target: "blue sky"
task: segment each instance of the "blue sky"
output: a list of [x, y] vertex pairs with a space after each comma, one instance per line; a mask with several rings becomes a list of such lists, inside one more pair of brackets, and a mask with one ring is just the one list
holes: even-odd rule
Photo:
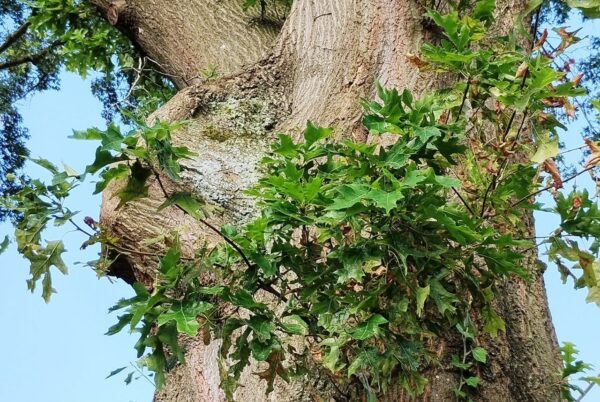
[[[131, 297], [132, 291], [124, 282], [97, 278], [93, 271], [74, 262], [93, 260], [98, 249], [78, 250], [83, 238], [78, 234], [63, 228], [52, 232], [50, 239], [63, 239], [69, 252], [64, 256], [71, 270], [68, 276], [54, 275], [54, 286], [58, 291], [50, 304], [45, 304], [39, 294], [32, 295], [27, 292], [25, 281], [28, 276], [28, 264], [11, 249], [0, 257], [0, 270], [3, 282], [0, 294], [0, 321], [3, 329], [0, 333], [0, 343], [3, 347], [3, 364], [0, 368], [0, 401], [23, 402], [129, 402], [148, 402], [152, 400], [153, 388], [143, 377], [126, 386], [122, 376], [104, 379], [111, 370], [136, 361], [133, 345], [137, 337], [123, 333], [110, 337], [103, 335], [117, 318], [107, 313], [108, 308], [121, 297]], [[68, 139], [72, 129], [83, 129], [93, 126], [105, 126], [100, 117], [101, 104], [90, 94], [89, 83], [71, 74], [63, 74], [61, 91], [39, 94], [21, 104], [21, 109], [31, 136], [29, 146], [33, 157], [44, 157], [58, 164], [65, 162], [80, 172], [93, 155], [95, 144]], [[597, 344], [597, 338], [600, 333], [600, 311], [596, 305], [585, 303], [586, 290], [574, 291], [571, 285], [562, 285], [555, 267], [550, 266], [545, 275], [550, 307], [559, 341], [573, 342], [581, 352], [580, 358], [595, 365], [600, 372], [600, 349]], [[69, 205], [72, 209], [81, 211], [80, 220], [87, 215], [97, 218], [101, 198], [90, 196], [94, 185], [89, 183], [76, 191]], [[536, 221], [538, 235], [544, 235], [556, 228], [556, 222], [547, 214], [537, 214]], [[583, 145], [579, 126], [575, 124], [565, 137], [567, 148]], [[0, 223], [0, 239], [13, 232], [10, 225]], [[596, 389], [584, 400], [591, 401], [600, 400], [600, 389]], [[30, 165], [27, 170], [33, 176], [43, 173]], [[589, 179], [583, 177], [577, 184], [591, 186]], [[551, 199], [547, 196], [542, 199], [551, 203]]]
[[[126, 386], [121, 375], [104, 379], [112, 370], [136, 361], [134, 346], [136, 337], [125, 332], [110, 337], [103, 335], [109, 327], [116, 322], [116, 316], [107, 314], [108, 309], [120, 298], [133, 296], [130, 287], [120, 280], [112, 283], [106, 278], [98, 279], [92, 270], [74, 263], [95, 259], [98, 248], [91, 248], [85, 252], [78, 250], [84, 238], [66, 226], [47, 235], [48, 239], [63, 239], [68, 252], [63, 255], [70, 271], [66, 277], [57, 272], [53, 275], [54, 285], [58, 292], [49, 304], [45, 304], [39, 293], [32, 295], [27, 291], [28, 263], [18, 256], [13, 246], [0, 257], [0, 272], [3, 284], [0, 293], [0, 343], [3, 347], [0, 375], [0, 401], [21, 402], [148, 402], [152, 400], [153, 386], [142, 378]], [[25, 126], [29, 128], [31, 136], [29, 144], [32, 157], [44, 157], [58, 164], [65, 162], [80, 172], [94, 155], [95, 143], [66, 139], [72, 130], [105, 125], [100, 118], [101, 105], [91, 94], [88, 83], [71, 74], [63, 74], [61, 91], [39, 94], [21, 104]], [[89, 184], [77, 190], [68, 205], [74, 210], [80, 210], [79, 220], [88, 215], [97, 218], [100, 202], [100, 196], [92, 197], [93, 185]], [[12, 226], [0, 223], [0, 238], [13, 233]], [[29, 165], [28, 172], [33, 176], [45, 173]]]

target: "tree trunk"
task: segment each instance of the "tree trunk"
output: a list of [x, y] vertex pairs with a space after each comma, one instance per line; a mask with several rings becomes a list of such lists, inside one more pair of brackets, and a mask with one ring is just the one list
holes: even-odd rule
[[[198, 157], [185, 163], [184, 186], [221, 208], [222, 213], [213, 219], [214, 223], [245, 223], [254, 213], [253, 203], [241, 193], [258, 178], [256, 167], [277, 131], [297, 132], [309, 119], [320, 125], [334, 127], [337, 136], [365, 140], [369, 137], [361, 125], [360, 98], [373, 98], [375, 78], [387, 87], [407, 88], [418, 93], [437, 84], [435, 77], [423, 75], [407, 61], [407, 54], [418, 53], [420, 44], [427, 35], [423, 4], [412, 0], [295, 0], [284, 25], [278, 30], [275, 12], [267, 16], [268, 23], [241, 11], [241, 0], [121, 0], [112, 2], [95, 0], [101, 11], [113, 15], [109, 19], [134, 40], [174, 82], [181, 91], [151, 117], [166, 120], [192, 119], [192, 123], [177, 133], [176, 140], [198, 152]], [[517, 279], [502, 283], [497, 306], [506, 323], [506, 332], [497, 339], [482, 340], [491, 354], [483, 374], [477, 401], [557, 401], [560, 364], [554, 332], [548, 310], [542, 277], [533, 254], [529, 260], [532, 282], [528, 285]], [[110, 188], [105, 192], [101, 220], [131, 248], [147, 250], [142, 241], [183, 226], [184, 252], [191, 252], [198, 240], [219, 241], [213, 235], [175, 210], [157, 213], [155, 208], [164, 201], [154, 184], [149, 198], [115, 211]], [[155, 400], [167, 402], [223, 401], [217, 364], [217, 342], [204, 346], [199, 340], [187, 340], [187, 364], [172, 371], [163, 390], [157, 393]], [[252, 373], [260, 370], [250, 366], [243, 374], [236, 401], [288, 401], [343, 400], [344, 396], [334, 390], [326, 373], [320, 372], [291, 384], [277, 383], [273, 393], [265, 397], [266, 384]], [[451, 390], [457, 378], [443, 358], [443, 364], [426, 372], [429, 382], [426, 393], [417, 400], [432, 401], [454, 400]], [[154, 262], [139, 254], [120, 258], [112, 272], [130, 281], [137, 280], [151, 286]], [[523, 1], [501, 0], [498, 4], [497, 31], [508, 30], [515, 15], [524, 7]], [[209, 65], [215, 66], [223, 76], [215, 79], [203, 79], [199, 73]], [[391, 401], [405, 401], [411, 399], [398, 390], [392, 389], [382, 398]], [[439, 351], [444, 356], [451, 354], [452, 342], [440, 340]]]

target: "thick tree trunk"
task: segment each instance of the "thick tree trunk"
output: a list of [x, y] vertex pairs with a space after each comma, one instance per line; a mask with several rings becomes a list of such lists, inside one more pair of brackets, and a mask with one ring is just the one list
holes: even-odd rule
[[[102, 10], [113, 14], [113, 21], [126, 32], [154, 59], [182, 90], [153, 116], [166, 120], [193, 119], [192, 123], [177, 133], [177, 140], [199, 153], [198, 157], [186, 163], [184, 184], [209, 202], [221, 206], [223, 213], [213, 221], [242, 223], [254, 214], [252, 202], [242, 196], [242, 191], [257, 179], [256, 166], [277, 131], [297, 131], [309, 119], [319, 124], [335, 127], [337, 135], [366, 140], [367, 135], [360, 125], [360, 99], [374, 96], [374, 79], [389, 87], [408, 88], [418, 93], [436, 84], [435, 77], [422, 75], [405, 60], [408, 53], [417, 53], [425, 34], [422, 5], [412, 0], [296, 0], [278, 36], [274, 24], [264, 25], [241, 12], [241, 0], [122, 0], [111, 2], [95, 0]], [[532, 256], [530, 260], [531, 285], [515, 280], [504, 283], [498, 296], [498, 308], [507, 324], [506, 333], [494, 340], [482, 340], [490, 351], [490, 361], [481, 376], [484, 380], [477, 401], [558, 401], [558, 376], [560, 365], [554, 333], [547, 307], [543, 279]], [[199, 240], [219, 241], [208, 232], [176, 211], [156, 212], [156, 207], [162, 203], [160, 192], [154, 188], [150, 199], [135, 203], [116, 212], [108, 190], [103, 204], [102, 221], [131, 248], [144, 249], [143, 239], [152, 238], [176, 227], [186, 226], [184, 238], [188, 253]], [[189, 340], [186, 367], [178, 367], [169, 375], [167, 386], [156, 395], [156, 400], [168, 402], [217, 401], [225, 398], [219, 387], [216, 341], [207, 346], [196, 340]], [[334, 391], [326, 374], [319, 372], [309, 378], [289, 384], [278, 383], [270, 397], [264, 394], [265, 384], [252, 374], [258, 368], [250, 367], [245, 372], [236, 398], [240, 401], [292, 401], [342, 399], [342, 395]], [[457, 379], [448, 365], [443, 364], [428, 371], [429, 384], [426, 393], [418, 400], [439, 401], [453, 400], [451, 389]], [[116, 269], [119, 275], [151, 285], [153, 262], [137, 254], [122, 259]], [[502, 0], [498, 6], [498, 31], [506, 28], [524, 4], [510, 0]], [[197, 73], [210, 64], [228, 75], [207, 81], [200, 79]], [[410, 400], [398, 390], [392, 390], [383, 398], [392, 401]], [[448, 355], [453, 343], [440, 340], [440, 355]], [[114, 21], [115, 9], [119, 17]]]

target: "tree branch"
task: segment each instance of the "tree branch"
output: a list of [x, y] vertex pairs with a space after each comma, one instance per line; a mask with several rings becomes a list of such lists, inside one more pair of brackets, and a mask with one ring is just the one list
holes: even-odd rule
[[6, 38], [5, 42], [1, 45], [0, 46], [0, 54], [4, 52], [7, 49], [26, 33], [29, 27], [30, 23], [28, 21], [24, 23], [19, 27], [11, 34]]
[[460, 200], [467, 209], [471, 214], [473, 217], [475, 214], [473, 210], [466, 201], [461, 195], [455, 187], [450, 188], [452, 189], [455, 194]]
[[14, 67], [24, 64], [29, 63], [36, 63], [40, 61], [46, 54], [58, 46], [62, 42], [56, 41], [44, 49], [43, 49], [37, 53], [29, 55], [2, 63], [0, 63], [0, 70], [8, 69]]

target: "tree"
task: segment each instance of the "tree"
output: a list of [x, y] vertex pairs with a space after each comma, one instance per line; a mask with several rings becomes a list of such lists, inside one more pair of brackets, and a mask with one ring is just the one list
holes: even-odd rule
[[[296, 1], [279, 35], [269, 25], [267, 33], [260, 24], [248, 26], [237, 1], [221, 2], [219, 8], [201, 1], [173, 4], [168, 19], [149, 18], [163, 13], [163, 6], [130, 0], [118, 13], [125, 29], [141, 32], [136, 39], [161, 65], [169, 65], [170, 74], [176, 75], [178, 88], [186, 88], [156, 114], [163, 120], [174, 121], [191, 117], [200, 123], [197, 130], [187, 135], [206, 137], [204, 133], [214, 127], [227, 137], [197, 141], [188, 137], [183, 142], [208, 160], [222, 162], [212, 169], [207, 162], [199, 187], [202, 195], [210, 199], [226, 201], [221, 204], [232, 209], [225, 219], [241, 219], [239, 209], [244, 207], [218, 183], [228, 183], [227, 188], [235, 191], [248, 181], [247, 173], [267, 149], [268, 143], [260, 144], [266, 133], [302, 127], [308, 119], [333, 128], [344, 136], [364, 139], [366, 134], [360, 125], [361, 108], [358, 99], [372, 97], [375, 77], [386, 87], [408, 88], [418, 93], [436, 85], [436, 78], [421, 75], [406, 59], [407, 54], [416, 53], [427, 32], [421, 4], [405, 2], [385, 3], [341, 1], [333, 3]], [[518, 280], [505, 282], [498, 301], [507, 326], [506, 335], [493, 343], [493, 354], [500, 356], [489, 370], [480, 400], [551, 400], [556, 398], [557, 389], [553, 387], [560, 364], [547, 310], [541, 275], [537, 274], [529, 291], [522, 294], [524, 284]], [[158, 395], [156, 400], [217, 400], [219, 382], [216, 362], [207, 361], [216, 346], [205, 347], [198, 346], [191, 350], [188, 359], [208, 366], [200, 378], [193, 374], [197, 367], [182, 368]], [[114, 213], [115, 202], [106, 196], [102, 213], [104, 223], [111, 226], [118, 236], [127, 235], [131, 244], [160, 233], [164, 225], [173, 226], [174, 215], [140, 225], [127, 208]], [[453, 379], [442, 367], [428, 374], [432, 390], [427, 393], [432, 400], [447, 400]], [[281, 400], [299, 400], [311, 397], [308, 384], [276, 387]], [[195, 86], [187, 87], [197, 74], [211, 64], [226, 77]], [[263, 385], [253, 381], [239, 391], [239, 400], [262, 400]], [[521, 10], [523, 4], [506, 2], [501, 5], [506, 15], [498, 23], [498, 29], [503, 30]], [[135, 215], [151, 216], [158, 200], [135, 206]], [[324, 378], [310, 378], [316, 392], [328, 380]], [[252, 145], [236, 144], [231, 138], [251, 138]], [[389, 400], [401, 400], [403, 396], [394, 392]], [[141, 266], [132, 258], [132, 267]], [[232, 144], [224, 150], [221, 144]], [[249, 375], [242, 382], [250, 382]], [[271, 41], [273, 50], [267, 50]]]
[[[533, 16], [533, 37], [499, 41], [513, 47], [483, 67], [468, 47], [491, 32], [498, 38], [527, 21], [524, 2], [498, 2], [478, 1], [473, 8], [474, 19], [465, 15], [470, 5], [458, 5], [460, 13], [445, 13], [447, 5], [380, 1], [282, 2], [247, 1], [245, 12], [237, 0], [172, 2], [167, 5], [140, 0], [98, 1], [93, 2], [111, 24], [115, 26], [179, 89], [176, 95], [150, 116], [139, 137], [122, 135], [117, 126], [74, 134], [78, 138], [102, 140], [89, 174], [104, 169], [97, 190], [105, 190], [100, 224], [89, 218], [90, 242], [103, 241], [111, 264], [104, 270], [135, 285], [136, 297], [118, 303], [115, 309], [128, 308], [110, 332], [143, 323], [141, 349], [153, 348], [145, 363], [165, 385], [157, 392], [156, 401], [220, 400], [232, 394], [239, 400], [264, 400], [264, 391], [270, 387], [279, 400], [358, 399], [407, 400], [416, 392], [424, 400], [441, 401], [473, 395], [478, 400], [558, 401], [561, 390], [561, 364], [536, 254], [518, 241], [532, 236], [531, 216], [528, 211], [509, 212], [517, 206], [524, 206], [537, 191], [536, 168], [519, 163], [532, 140], [528, 128], [551, 124], [550, 136], [559, 122], [542, 113], [546, 101], [568, 109], [568, 96], [578, 95], [577, 83], [550, 86], [563, 76], [551, 70], [541, 56], [520, 68], [514, 49], [535, 49], [539, 11]], [[404, 305], [394, 298], [394, 277], [378, 294], [355, 304], [371, 308], [364, 319], [348, 316], [354, 351], [338, 338], [282, 343], [275, 336], [275, 323], [289, 335], [310, 335], [307, 327], [333, 327], [309, 319], [301, 297], [293, 313], [280, 318], [263, 312], [290, 301], [282, 291], [299, 277], [294, 268], [314, 257], [311, 245], [336, 251], [325, 257], [338, 264], [338, 283], [362, 295], [365, 275], [385, 283], [391, 266], [412, 273], [430, 266], [438, 270], [405, 286], [412, 299]], [[359, 183], [347, 182], [357, 171], [377, 170], [382, 157], [386, 164], [402, 173], [405, 188], [423, 196], [413, 209], [422, 226], [407, 228], [426, 250], [429, 242], [418, 231], [429, 230], [430, 241], [445, 248], [420, 254], [354, 255], [339, 245], [377, 237], [361, 231], [377, 228], [387, 245], [402, 233], [388, 215], [406, 195], [391, 191], [399, 176]], [[52, 290], [47, 265], [62, 269], [60, 242], [41, 247], [37, 229], [30, 240], [31, 219], [18, 224], [17, 244], [32, 263], [32, 286], [42, 277], [48, 298]], [[478, 184], [471, 175], [484, 161], [452, 158], [464, 148], [452, 135], [464, 131], [477, 133], [461, 139], [472, 146], [491, 141], [500, 149]], [[280, 160], [266, 161], [267, 176], [254, 193], [270, 213], [267, 220], [256, 220], [241, 234], [225, 223], [244, 224], [257, 214], [255, 203], [241, 194], [259, 179], [259, 162], [274, 143]], [[401, 347], [378, 341], [391, 319], [376, 302], [383, 294], [397, 308], [411, 311], [401, 332]], [[545, 140], [536, 139], [535, 159], [554, 180], [546, 190], [563, 186], [553, 163], [555, 137]], [[492, 85], [468, 74], [462, 83], [456, 65], [472, 69], [465, 58], [479, 68], [514, 77], [508, 86]], [[467, 130], [467, 99], [476, 117], [489, 96], [477, 96], [493, 87], [499, 104], [475, 130]], [[594, 261], [557, 237], [555, 255], [578, 261], [588, 282]], [[56, 177], [49, 196], [61, 199], [76, 175], [40, 161]], [[48, 206], [37, 200], [35, 189], [21, 195], [16, 209], [27, 217]], [[587, 198], [575, 195], [559, 204], [558, 210], [592, 211]], [[334, 240], [321, 242], [314, 222], [302, 223], [313, 211]], [[220, 342], [235, 348], [228, 363], [241, 362], [230, 374], [227, 361], [217, 359]], [[308, 209], [292, 214], [282, 208], [280, 194], [286, 194]], [[447, 264], [458, 255], [467, 257], [460, 269], [477, 273], [446, 273]], [[405, 354], [390, 369], [379, 356], [397, 348]], [[469, 195], [461, 194], [456, 180], [443, 174], [450, 169], [474, 188]], [[451, 81], [459, 83], [435, 101], [424, 96]], [[276, 231], [296, 220], [300, 223], [276, 234], [287, 241], [263, 240], [268, 230]], [[310, 199], [278, 180], [295, 177]], [[305, 363], [297, 370], [282, 365], [285, 354]], [[331, 136], [352, 140], [344, 145], [317, 145]], [[229, 289], [227, 275], [248, 283], [249, 288]], [[217, 307], [197, 295], [218, 296], [230, 306]], [[51, 206], [64, 222], [73, 216], [58, 203]], [[182, 263], [204, 253], [208, 256], [199, 266]], [[367, 213], [369, 226], [360, 228], [356, 216]], [[210, 340], [214, 320], [223, 340]], [[333, 197], [322, 204], [313, 202], [319, 192]], [[339, 285], [329, 299], [348, 297]], [[473, 297], [475, 309], [456, 312], [472, 304], [460, 296]], [[50, 219], [49, 215], [32, 223], [42, 228]], [[381, 102], [359, 102], [378, 93]], [[574, 34], [563, 33], [565, 46], [574, 40]], [[268, 256], [269, 249], [282, 246], [277, 257]], [[391, 135], [409, 133], [405, 144]], [[292, 137], [274, 137], [278, 132], [297, 132]], [[219, 208], [207, 218], [206, 204]], [[446, 72], [441, 75], [426, 70], [428, 66]], [[492, 221], [504, 214], [513, 221]], [[394, 382], [377, 378], [384, 371]], [[416, 165], [417, 160], [427, 160], [427, 168]], [[525, 90], [526, 102], [514, 94]], [[428, 215], [426, 205], [441, 213]], [[348, 381], [330, 372], [348, 374]], [[340, 176], [342, 185], [329, 188]], [[291, 294], [302, 293], [291, 284]], [[207, 268], [222, 267], [222, 274]], [[294, 165], [296, 157], [307, 163]], [[155, 309], [163, 302], [168, 310]], [[238, 313], [242, 307], [253, 314]]]

